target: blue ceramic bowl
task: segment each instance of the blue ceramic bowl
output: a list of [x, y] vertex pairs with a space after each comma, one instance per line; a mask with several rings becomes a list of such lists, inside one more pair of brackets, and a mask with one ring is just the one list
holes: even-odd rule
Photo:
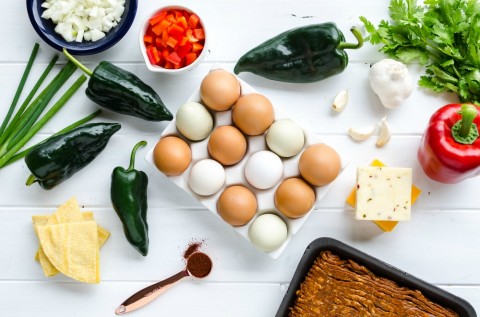
[[87, 55], [99, 53], [111, 47], [124, 37], [131, 26], [135, 18], [137, 7], [137, 0], [125, 0], [125, 10], [119, 23], [107, 33], [105, 37], [95, 42], [90, 41], [74, 42], [66, 42], [61, 35], [56, 33], [54, 29], [56, 25], [49, 19], [45, 19], [41, 18], [42, 13], [45, 9], [40, 6], [45, 0], [27, 0], [26, 3], [28, 15], [31, 22], [38, 35], [48, 44], [52, 47], [60, 51], [64, 48], [67, 48], [70, 53], [76, 55]]

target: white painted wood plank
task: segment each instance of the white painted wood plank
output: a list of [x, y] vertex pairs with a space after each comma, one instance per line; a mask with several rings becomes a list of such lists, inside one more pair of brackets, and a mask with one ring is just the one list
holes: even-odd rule
[[[318, 203], [315, 211], [278, 260], [274, 260], [257, 251], [221, 221], [202, 208], [193, 198], [181, 191], [141, 158], [147, 150], [139, 151], [137, 166], [149, 175], [149, 215], [151, 246], [149, 257], [142, 258], [124, 239], [120, 222], [110, 206], [109, 191], [111, 170], [118, 165], [126, 165], [131, 147], [141, 139], [146, 139], [152, 147], [167, 123], [151, 123], [105, 111], [97, 121], [120, 121], [124, 127], [112, 139], [106, 150], [88, 167], [54, 190], [45, 191], [37, 186], [26, 188], [23, 183], [29, 173], [24, 163], [20, 162], [0, 171], [0, 307], [9, 316], [37, 315], [42, 316], [111, 316], [116, 306], [134, 291], [178, 271], [183, 265], [181, 254], [191, 239], [206, 239], [205, 251], [214, 259], [215, 270], [204, 282], [186, 281], [137, 314], [142, 317], [160, 313], [170, 316], [273, 316], [305, 247], [314, 239], [323, 236], [336, 238], [422, 279], [436, 284], [470, 301], [480, 312], [480, 264], [478, 226], [480, 219], [480, 199], [477, 194], [480, 177], [455, 185], [443, 185], [425, 178], [416, 158], [416, 150], [429, 117], [439, 106], [457, 100], [453, 96], [432, 94], [418, 88], [400, 109], [385, 111], [369, 87], [367, 79], [369, 64], [384, 57], [368, 43], [361, 50], [349, 52], [350, 64], [344, 73], [321, 82], [301, 85], [273, 82], [251, 74], [239, 75], [307, 129], [314, 132], [349, 158], [350, 164], [333, 185], [327, 197]], [[365, 15], [376, 23], [387, 16], [388, 1], [373, 1], [366, 3], [350, 0], [330, 2], [303, 0], [293, 2], [285, 0], [243, 1], [202, 1], [186, 0], [181, 3], [196, 10], [206, 21], [211, 42], [209, 55], [200, 67], [186, 75], [171, 77], [147, 72], [136, 42], [142, 20], [160, 4], [152, 1], [141, 2], [135, 22], [126, 37], [113, 48], [101, 54], [80, 58], [92, 69], [100, 60], [109, 60], [133, 72], [158, 91], [167, 106], [174, 112], [198, 86], [204, 75], [217, 63], [231, 71], [236, 60], [249, 49], [284, 30], [305, 24], [335, 21], [351, 42], [350, 25], [359, 24], [358, 15]], [[36, 240], [30, 221], [30, 215], [51, 212], [73, 194], [86, 209], [93, 209], [99, 222], [112, 231], [112, 237], [101, 252], [103, 282], [99, 285], [84, 285], [62, 277], [45, 280], [38, 265], [32, 258], [36, 248]], [[414, 207], [412, 222], [400, 224], [393, 233], [381, 233], [373, 223], [353, 220], [353, 210], [343, 202], [353, 185], [356, 166], [368, 164], [375, 157], [389, 165], [413, 167], [414, 181], [424, 192]], [[35, 34], [26, 15], [24, 1], [9, 1], [6, 6], [0, 38], [5, 47], [0, 51], [0, 80], [3, 104], [0, 108], [0, 119], [4, 116], [34, 42], [39, 40], [42, 45], [38, 60], [44, 64], [35, 64], [27, 90], [53, 53]], [[383, 150], [375, 148], [375, 138], [356, 144], [345, 135], [349, 127], [377, 122], [386, 113], [395, 136]], [[37, 141], [98, 108], [82, 94], [85, 86], [41, 132]], [[347, 88], [350, 93], [350, 103], [342, 114], [334, 114], [329, 107], [337, 92]], [[422, 73], [422, 67], [409, 66], [416, 81]]]
[[[274, 316], [282, 300], [288, 286], [284, 284], [234, 283], [229, 284], [217, 283], [202, 283], [197, 281], [185, 280], [163, 294], [150, 304], [134, 312], [135, 316], [169, 316], [250, 317], [257, 317]], [[8, 316], [15, 317], [37, 315], [57, 317], [58, 316], [113, 316], [118, 305], [135, 291], [147, 286], [151, 282], [113, 283], [104, 283], [100, 285], [82, 285], [70, 283], [54, 283], [32, 282], [21, 283], [9, 282], [1, 282], [0, 287], [0, 301], [3, 311], [8, 312]], [[480, 307], [480, 287], [449, 287], [442, 287], [453, 294], [463, 296], [470, 301], [473, 306]]]
[[[51, 316], [114, 316], [115, 309], [134, 292], [150, 284], [145, 282], [131, 283], [106, 283], [99, 285], [81, 285], [69, 283], [18, 283], [2, 282], [0, 286], [0, 303], [4, 312], [8, 312], [8, 316], [15, 317], [32, 315]], [[259, 316], [273, 316], [283, 296], [284, 291], [277, 285], [252, 284], [212, 284], [193, 281], [182, 281], [145, 307], [133, 313], [137, 316], [220, 316], [247, 316], [252, 317]]]
[[[144, 259], [125, 240], [120, 222], [112, 209], [86, 207], [85, 210], [94, 209], [97, 221], [112, 232], [111, 238], [101, 251], [101, 275], [103, 281], [116, 281], [155, 280], [165, 272], [180, 270], [183, 265], [182, 253], [190, 241], [205, 239], [204, 251], [212, 256], [215, 268], [208, 280], [226, 282], [275, 282], [288, 283], [307, 245], [317, 238], [326, 236], [338, 239], [402, 270], [432, 283], [451, 285], [480, 285], [480, 257], [472, 247], [480, 243], [477, 224], [480, 220], [480, 213], [467, 210], [458, 210], [447, 212], [437, 210], [416, 212], [409, 223], [400, 223], [392, 233], [382, 233], [373, 223], [354, 220], [354, 212], [323, 209], [316, 210], [293, 239], [279, 259], [273, 260], [253, 247], [219, 219], [205, 209], [166, 209], [150, 208], [148, 217], [150, 226], [150, 253]], [[0, 209], [0, 248], [3, 260], [0, 264], [0, 280], [45, 281], [39, 265], [33, 259], [37, 246], [37, 241], [30, 222], [31, 215], [48, 213], [49, 209]], [[51, 281], [68, 281], [65, 277], [57, 276]]]

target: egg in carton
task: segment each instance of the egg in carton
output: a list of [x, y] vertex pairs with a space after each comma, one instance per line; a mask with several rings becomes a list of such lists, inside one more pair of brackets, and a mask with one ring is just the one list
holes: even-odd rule
[[[170, 136], [178, 137], [188, 145], [191, 151], [191, 161], [187, 162], [180, 175], [166, 175], [171, 181], [194, 197], [215, 215], [225, 221], [235, 231], [272, 258], [278, 258], [284, 250], [294, 234], [299, 230], [313, 210], [316, 203], [326, 195], [331, 183], [345, 167], [346, 161], [327, 145], [329, 155], [335, 155], [338, 160], [338, 167], [335, 175], [327, 176], [331, 178], [314, 187], [304, 179], [306, 173], [300, 172], [299, 161], [306, 149], [313, 145], [325, 144], [314, 135], [293, 122], [286, 113], [273, 106], [273, 124], [268, 126], [270, 130], [274, 126], [281, 132], [276, 140], [267, 140], [268, 130], [260, 135], [245, 135], [246, 145], [245, 153], [237, 163], [222, 165], [212, 159], [212, 147], [209, 151], [209, 143], [216, 128], [237, 126], [232, 118], [232, 109], [221, 111], [207, 110], [213, 119], [210, 124], [206, 110], [198, 109], [190, 110], [190, 119], [195, 118], [202, 126], [198, 131], [202, 131], [200, 136], [191, 135], [187, 138], [177, 129], [178, 112], [176, 117], [165, 129], [160, 136], [160, 140]], [[229, 187], [233, 193], [232, 186], [241, 187], [247, 196], [242, 197], [242, 208], [248, 209], [249, 191], [253, 194], [256, 204], [252, 215], [247, 217], [246, 223], [236, 223], [237, 219], [230, 219], [226, 214], [219, 215], [220, 197]], [[282, 199], [277, 192], [277, 205], [275, 194], [281, 184], [294, 179], [300, 187], [287, 187], [288, 195], [303, 195], [302, 188], [308, 185], [306, 196], [312, 191], [313, 201], [309, 202], [308, 209], [300, 215], [289, 214], [277, 207]], [[288, 125], [297, 126], [303, 133], [303, 143], [293, 156], [282, 153], [282, 142], [296, 133], [282, 134], [282, 129], [296, 128]], [[259, 94], [254, 88], [232, 74], [222, 69], [213, 69], [210, 73], [216, 70], [220, 70], [234, 77], [240, 85], [240, 96]], [[200, 86], [186, 101], [195, 107], [205, 104], [201, 96]], [[261, 156], [264, 163], [260, 168], [254, 164], [246, 166], [253, 155]], [[154, 147], [146, 154], [146, 160], [155, 166]], [[192, 182], [192, 178], [200, 178], [198, 183]], [[317, 155], [314, 151], [310, 151], [309, 157]], [[272, 149], [276, 144], [280, 144], [280, 148]], [[287, 147], [286, 152], [293, 150]], [[312, 169], [312, 165], [304, 169]], [[286, 140], [294, 143], [296, 140]]]

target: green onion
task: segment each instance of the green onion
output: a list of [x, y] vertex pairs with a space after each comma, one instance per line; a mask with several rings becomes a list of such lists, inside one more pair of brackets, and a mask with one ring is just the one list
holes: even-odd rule
[[[22, 136], [9, 150], [1, 155], [0, 160], [0, 168], [4, 166], [35, 134], [58, 112], [87, 79], [86, 75], [81, 75], [77, 80], [65, 93], [52, 107], [49, 111]], [[10, 142], [7, 140], [6, 145]]]
[[76, 70], [76, 66], [72, 63], [68, 62], [52, 81], [28, 108], [22, 116], [19, 123], [14, 128], [6, 140], [0, 139], [0, 155], [1, 159], [5, 153], [14, 147], [16, 147], [19, 141], [28, 133], [50, 101], [67, 80]]
[[51, 60], [33, 88], [19, 109], [6, 130], [2, 133], [0, 133], [1, 138], [0, 139], [0, 144], [2, 144], [1, 140], [5, 140], [11, 133], [14, 127], [16, 127], [25, 109], [33, 98], [36, 93], [54, 66], [59, 57], [58, 55], [54, 55], [54, 56]]
[[25, 157], [31, 149], [42, 143], [50, 138], [50, 137], [59, 135], [65, 133], [66, 133], [90, 121], [100, 114], [102, 112], [101, 110], [97, 110], [97, 111], [81, 119], [62, 129], [48, 138], [26, 149], [21, 152], [16, 154], [7, 161], [3, 166], [3, 167], [8, 165], [16, 161]]
[[0, 135], [2, 134], [6, 127], [11, 117], [19, 99], [25, 85], [27, 79], [32, 67], [34, 61], [38, 52], [39, 48], [39, 44], [37, 43], [36, 43], [32, 51], [25, 69], [20, 81], [13, 99], [8, 112], [1, 126], [0, 127]]

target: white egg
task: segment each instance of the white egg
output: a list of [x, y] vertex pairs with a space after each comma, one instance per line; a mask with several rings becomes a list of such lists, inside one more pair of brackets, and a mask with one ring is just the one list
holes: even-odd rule
[[259, 151], [250, 156], [246, 163], [245, 168], [245, 175], [249, 183], [253, 186], [259, 189], [267, 189], [272, 187], [282, 178], [283, 174], [283, 163], [279, 156], [274, 153], [270, 151]]
[[195, 102], [187, 102], [180, 107], [177, 112], [176, 117], [176, 126], [178, 131], [184, 136], [188, 139], [194, 141], [199, 141], [205, 139], [209, 135], [212, 130], [213, 126], [213, 120], [212, 116], [206, 108], [202, 104]]
[[189, 185], [193, 192], [199, 195], [203, 196], [207, 196], [212, 195], [219, 191], [223, 186], [225, 182], [226, 177], [224, 168], [221, 164], [214, 160], [210, 159], [206, 159], [199, 161], [192, 166], [189, 177]]
[[302, 128], [291, 120], [285, 119], [283, 120], [279, 120], [273, 123], [267, 132], [266, 139], [267, 144], [270, 150], [282, 157], [291, 157], [297, 155], [302, 149], [305, 143], [305, 136]]
[[263, 214], [255, 219], [249, 229], [249, 238], [254, 245], [260, 249], [267, 252], [276, 250], [282, 245], [287, 238], [288, 231], [287, 226], [283, 220], [278, 216], [274, 214]]

